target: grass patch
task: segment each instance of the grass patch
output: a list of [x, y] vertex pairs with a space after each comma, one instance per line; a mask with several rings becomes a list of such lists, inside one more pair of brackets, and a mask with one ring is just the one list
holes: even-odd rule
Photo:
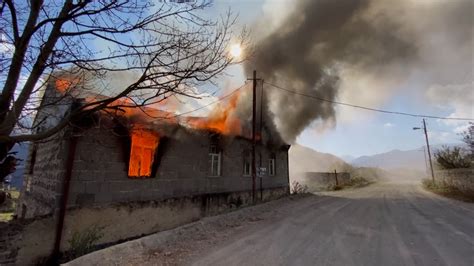
[[16, 209], [17, 204], [20, 194], [20, 192], [16, 190], [7, 190], [9, 191], [4, 191], [7, 193], [5, 202], [0, 206], [0, 222], [7, 222], [13, 219], [13, 216]]
[[103, 231], [104, 227], [99, 226], [95, 225], [80, 232], [75, 232], [70, 240], [68, 240], [70, 247], [69, 251], [64, 254], [65, 255], [63, 259], [64, 262], [72, 260], [79, 257], [97, 250], [96, 243], [104, 236]]
[[0, 222], [7, 222], [13, 219], [13, 217], [14, 213], [12, 212], [7, 212], [3, 213], [0, 213]]
[[460, 190], [456, 187], [448, 184], [438, 183], [440, 182], [434, 182], [430, 179], [424, 179], [423, 181], [422, 179], [422, 184], [425, 189], [442, 196], [458, 200], [468, 202], [474, 202], [474, 192], [468, 193], [470, 192], [465, 192]]

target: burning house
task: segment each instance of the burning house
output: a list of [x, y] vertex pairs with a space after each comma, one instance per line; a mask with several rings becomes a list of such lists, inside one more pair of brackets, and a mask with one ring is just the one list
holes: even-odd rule
[[[69, 248], [68, 240], [75, 234], [93, 226], [101, 227], [104, 235], [99, 243], [112, 243], [167, 229], [198, 219], [203, 216], [252, 203], [252, 197], [263, 201], [277, 198], [289, 192], [288, 160], [289, 145], [268, 138], [264, 141], [260, 133], [256, 143], [256, 181], [254, 186], [252, 175], [252, 143], [247, 127], [237, 118], [231, 118], [229, 114], [237, 103], [237, 95], [229, 101], [227, 110], [208, 117], [175, 117], [165, 112], [149, 108], [123, 108], [118, 112], [96, 112], [73, 123], [48, 140], [32, 144], [24, 178], [24, 186], [17, 212], [19, 218], [36, 221], [30, 224], [42, 238], [18, 245], [20, 261], [50, 254], [55, 245], [64, 251]], [[52, 104], [35, 118], [47, 127], [53, 125], [73, 107], [87, 102], [87, 97], [76, 96], [64, 104]], [[61, 95], [61, 81], [49, 84], [43, 97], [43, 105]]]

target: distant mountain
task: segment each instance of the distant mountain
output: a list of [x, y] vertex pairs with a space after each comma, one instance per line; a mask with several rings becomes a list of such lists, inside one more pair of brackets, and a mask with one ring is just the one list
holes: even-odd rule
[[331, 154], [319, 152], [307, 147], [295, 144], [290, 147], [289, 153], [289, 165], [290, 179], [295, 180], [301, 180], [303, 172], [332, 172], [336, 169], [340, 171], [349, 166], [346, 162], [338, 157]]
[[377, 154], [369, 156], [363, 156], [352, 160], [352, 164], [356, 166], [373, 167], [378, 167], [386, 169], [405, 168], [417, 169], [419, 170], [425, 168], [425, 158], [423, 153], [423, 149], [417, 149], [415, 150], [402, 151], [400, 150], [393, 150], [385, 153]]
[[[409, 169], [425, 171], [428, 157], [426, 152], [426, 162], [425, 159], [424, 151], [423, 147], [419, 147], [421, 148], [410, 150], [394, 150], [387, 152], [373, 155], [369, 156], [362, 156], [352, 160], [351, 163], [352, 165], [362, 167], [377, 167], [382, 168], [387, 170], [402, 169]], [[442, 147], [444, 145], [436, 145], [431, 146], [432, 152], [432, 156], [434, 151]], [[456, 146], [456, 144], [445, 144], [448, 146]]]
[[344, 155], [339, 157], [341, 158], [341, 159], [348, 163], [351, 163], [352, 161], [353, 160], [357, 158], [357, 157], [350, 155]]

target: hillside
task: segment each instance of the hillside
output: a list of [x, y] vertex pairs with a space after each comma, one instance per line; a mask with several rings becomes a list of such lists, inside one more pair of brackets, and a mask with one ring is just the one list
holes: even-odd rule
[[331, 171], [332, 173], [335, 169], [341, 171], [350, 166], [346, 162], [339, 158], [331, 154], [318, 152], [312, 149], [298, 144], [291, 145], [289, 152], [289, 162], [290, 180], [301, 180], [301, 173], [308, 172], [326, 172]]
[[369, 156], [362, 156], [355, 159], [350, 162], [355, 166], [374, 167], [378, 167], [386, 169], [407, 168], [421, 170], [425, 169], [425, 158], [423, 153], [423, 149], [416, 149], [414, 150], [410, 150], [404, 151], [398, 150], [394, 150], [387, 152], [373, 155]]
[[[352, 160], [350, 163], [355, 166], [364, 167], [377, 167], [382, 168], [388, 170], [409, 169], [421, 171], [426, 171], [426, 163], [429, 161], [425, 161], [424, 151], [423, 147], [419, 147], [421, 148], [410, 150], [393, 150], [388, 152], [367, 156], [362, 156]], [[432, 145], [431, 148], [432, 155], [438, 149], [442, 148], [443, 145]], [[445, 144], [448, 146], [455, 146], [458, 144]]]

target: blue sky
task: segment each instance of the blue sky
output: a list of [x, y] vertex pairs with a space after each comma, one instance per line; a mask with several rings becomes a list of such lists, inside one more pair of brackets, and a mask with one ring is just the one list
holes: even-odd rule
[[[433, 34], [429, 36], [429, 47], [425, 47], [428, 55], [434, 51], [435, 57], [427, 56], [428, 60], [426, 65], [435, 66], [429, 74], [423, 72], [423, 67], [394, 84], [378, 80], [374, 75], [366, 75], [358, 80], [352, 76], [347, 81], [336, 100], [352, 104], [388, 110], [439, 116], [466, 117], [474, 117], [473, 110], [473, 80], [472, 35], [470, 46], [471, 52], [470, 57], [462, 54], [456, 54], [456, 50], [442, 30], [433, 30]], [[383, 114], [341, 106], [336, 108], [337, 113], [335, 126], [322, 129], [315, 123], [309, 126], [297, 137], [296, 142], [323, 152], [331, 153], [340, 156], [347, 155], [356, 156], [376, 154], [396, 149], [406, 150], [420, 148], [424, 143], [424, 137], [421, 131], [413, 131], [412, 128], [421, 126], [421, 118]], [[284, 21], [285, 16], [293, 10], [296, 2], [289, 0], [214, 0], [212, 6], [203, 11], [203, 16], [215, 18], [229, 10], [238, 15], [237, 29], [246, 26], [254, 33], [252, 40], [257, 41], [259, 35], [269, 32], [277, 27], [279, 21]], [[227, 71], [228, 75], [220, 78], [218, 87], [205, 85], [204, 91], [216, 93], [199, 101], [189, 100], [190, 104], [184, 106], [179, 112], [187, 111], [199, 105], [204, 105], [216, 99], [216, 97], [242, 85], [247, 80], [241, 65], [233, 65]], [[430, 131], [431, 144], [460, 143], [459, 133], [467, 123], [428, 119], [427, 124]], [[430, 4], [430, 0], [399, 0], [408, 3], [413, 2]], [[465, 0], [452, 0], [453, 3]], [[95, 44], [101, 47], [101, 42]]]
[[[347, 107], [337, 107], [336, 125], [332, 128], [321, 129], [311, 125], [297, 137], [297, 142], [323, 152], [331, 153], [340, 156], [346, 155], [357, 156], [368, 155], [385, 152], [395, 149], [406, 150], [419, 148], [425, 144], [424, 136], [420, 130], [415, 131], [411, 128], [421, 126], [421, 118], [376, 113]], [[338, 100], [354, 104], [358, 104], [381, 109], [437, 116], [474, 117], [472, 105], [473, 95], [472, 84], [472, 59], [463, 70], [466, 78], [452, 81], [447, 73], [443, 79], [432, 75], [415, 73], [401, 82], [389, 88], [380, 88], [372, 87], [364, 88], [365, 93], [378, 93], [378, 89], [385, 90], [379, 99], [369, 101], [356, 97], [345, 97], [341, 95]], [[242, 1], [216, 0], [208, 12], [212, 14], [221, 13], [229, 8], [239, 14], [239, 25], [246, 25], [251, 27], [260, 19], [267, 16], [275, 17], [284, 13], [286, 8], [291, 10], [292, 2], [283, 0], [265, 1]], [[459, 143], [460, 139], [459, 132], [466, 126], [467, 122], [460, 123], [427, 118], [427, 126], [430, 132], [430, 144]], [[236, 85], [246, 79], [237, 65], [228, 72], [233, 75], [231, 83]], [[434, 63], [443, 64], [442, 58], [437, 61], [433, 59]], [[458, 63], [454, 61], [446, 63], [446, 65]], [[469, 58], [465, 58], [466, 62], [469, 62]]]

